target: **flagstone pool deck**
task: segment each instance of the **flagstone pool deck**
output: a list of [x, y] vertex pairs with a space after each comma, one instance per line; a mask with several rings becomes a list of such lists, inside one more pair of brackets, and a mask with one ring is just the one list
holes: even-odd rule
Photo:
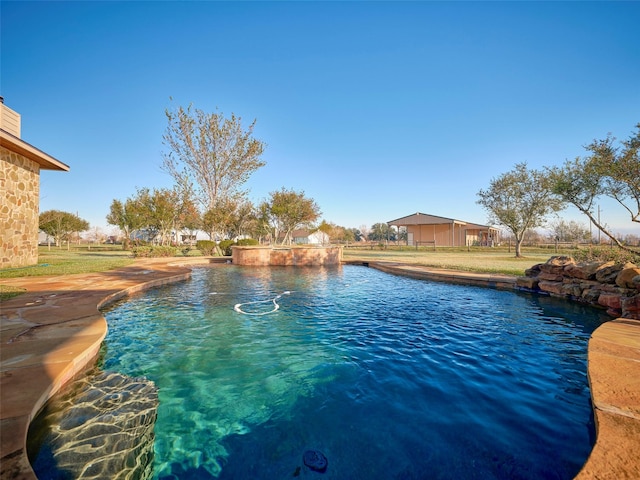
[[[209, 263], [211, 259], [197, 258], [187, 262], [181, 259], [155, 259], [137, 260], [133, 265], [108, 272], [60, 276], [0, 279], [0, 283], [25, 288], [27, 292], [1, 303], [0, 311], [0, 479], [36, 479], [26, 454], [26, 441], [29, 424], [47, 400], [69, 380], [94, 361], [107, 331], [106, 321], [99, 311], [102, 306], [133, 293], [157, 286], [189, 279], [191, 271], [188, 264]], [[640, 479], [640, 320], [616, 319], [601, 325], [591, 336], [588, 347], [588, 373], [597, 428], [597, 439], [593, 451], [576, 479]], [[514, 289], [515, 277], [504, 275], [469, 273], [387, 262], [368, 262], [368, 266], [395, 274], [419, 278], [508, 289]]]

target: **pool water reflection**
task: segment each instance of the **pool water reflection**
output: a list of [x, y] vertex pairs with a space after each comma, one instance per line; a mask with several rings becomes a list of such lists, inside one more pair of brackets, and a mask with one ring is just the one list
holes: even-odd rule
[[[230, 266], [195, 269], [191, 281], [158, 288], [114, 305], [104, 312], [109, 324], [104, 367], [133, 377], [146, 376], [158, 385], [160, 403], [155, 431], [155, 478], [277, 479], [319, 475], [328, 479], [547, 478], [572, 479], [586, 460], [593, 443], [593, 425], [586, 371], [586, 346], [591, 331], [608, 318], [598, 310], [545, 297], [398, 277], [363, 267], [309, 268], [262, 268]], [[310, 471], [302, 462], [303, 453], [310, 449], [321, 451], [329, 461], [325, 474]]]

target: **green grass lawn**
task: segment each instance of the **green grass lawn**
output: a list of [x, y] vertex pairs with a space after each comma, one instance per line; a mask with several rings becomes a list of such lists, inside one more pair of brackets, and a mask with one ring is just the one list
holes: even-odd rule
[[0, 279], [30, 276], [59, 275], [105, 271], [131, 264], [134, 260], [130, 252], [124, 251], [120, 248], [116, 249], [112, 248], [96, 247], [88, 248], [84, 246], [80, 248], [71, 246], [70, 250], [56, 247], [39, 247], [38, 265], [28, 267], [4, 269], [0, 270]]
[[[466, 271], [493, 273], [501, 273], [519, 276], [524, 275], [524, 270], [535, 264], [545, 262], [551, 255], [563, 253], [544, 249], [523, 251], [524, 258], [516, 259], [513, 252], [509, 252], [506, 248], [473, 248], [469, 251], [465, 248], [439, 248], [435, 251], [428, 249], [417, 250], [410, 247], [389, 246], [385, 249], [375, 248], [344, 248], [344, 260], [372, 262], [373, 261], [387, 261]], [[0, 270], [0, 280], [31, 276], [56, 275], [64, 275], [105, 271], [133, 264], [135, 260], [129, 251], [123, 251], [121, 247], [71, 246], [70, 250], [56, 247], [40, 247], [38, 262], [36, 266]], [[11, 281], [4, 281], [0, 288], [0, 296], [3, 300], [22, 293], [23, 289], [11, 286]]]
[[[71, 246], [71, 249], [54, 247], [39, 247], [38, 265], [19, 268], [9, 268], [0, 270], [0, 280], [32, 276], [62, 275], [97, 272], [109, 270], [132, 264], [134, 260], [130, 252], [124, 251], [119, 247], [103, 247]], [[0, 300], [6, 300], [25, 292], [23, 288], [12, 286], [9, 280], [0, 285]]]
[[507, 248], [459, 248], [439, 248], [435, 251], [431, 249], [424, 249], [416, 250], [415, 248], [394, 246], [383, 250], [379, 249], [359, 249], [345, 248], [343, 252], [343, 260], [366, 261], [387, 261], [429, 266], [429, 267], [487, 273], [501, 273], [510, 275], [523, 276], [526, 269], [536, 264], [546, 262], [552, 255], [571, 255], [570, 251], [556, 253], [553, 249], [539, 249], [523, 250], [524, 258], [516, 258], [513, 249], [510, 253]]

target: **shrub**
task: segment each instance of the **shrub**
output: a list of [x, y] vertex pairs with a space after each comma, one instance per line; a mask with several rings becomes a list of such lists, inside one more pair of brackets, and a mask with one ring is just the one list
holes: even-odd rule
[[178, 248], [171, 246], [140, 246], [138, 247], [134, 247], [132, 251], [134, 257], [139, 258], [148, 258], [171, 257], [176, 256], [178, 252]]
[[587, 248], [582, 248], [572, 253], [572, 255], [576, 261], [580, 262], [591, 261], [600, 261], [605, 262], [612, 261], [623, 264], [629, 262], [633, 263], [637, 265], [640, 264], [640, 253], [636, 254], [621, 249], [616, 247], [600, 246], [595, 246]]
[[224, 256], [231, 256], [232, 252], [231, 247], [236, 244], [233, 240], [223, 240], [219, 242], [219, 246]]
[[156, 246], [152, 248], [152, 253], [154, 257], [168, 257], [177, 256], [179, 249], [174, 246]]
[[149, 246], [149, 242], [145, 240], [137, 238], [132, 240], [131, 240], [129, 244], [132, 247]]
[[255, 239], [251, 238], [247, 238], [249, 239], [242, 239], [237, 241], [237, 245], [240, 246], [250, 246], [259, 245], [259, 241]]
[[132, 249], [132, 253], [134, 257], [141, 258], [146, 258], [151, 257], [151, 251], [152, 247], [148, 246], [134, 246]]
[[196, 244], [196, 248], [201, 251], [202, 254], [206, 256], [210, 256], [214, 255], [215, 250], [216, 246], [216, 242], [208, 240], [198, 240]]

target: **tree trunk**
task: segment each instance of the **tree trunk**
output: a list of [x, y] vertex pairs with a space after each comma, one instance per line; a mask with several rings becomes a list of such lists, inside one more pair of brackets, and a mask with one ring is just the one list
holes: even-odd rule
[[515, 257], [517, 258], [521, 258], [523, 257], [521, 253], [521, 245], [523, 241], [524, 237], [524, 233], [521, 235], [515, 235]]

